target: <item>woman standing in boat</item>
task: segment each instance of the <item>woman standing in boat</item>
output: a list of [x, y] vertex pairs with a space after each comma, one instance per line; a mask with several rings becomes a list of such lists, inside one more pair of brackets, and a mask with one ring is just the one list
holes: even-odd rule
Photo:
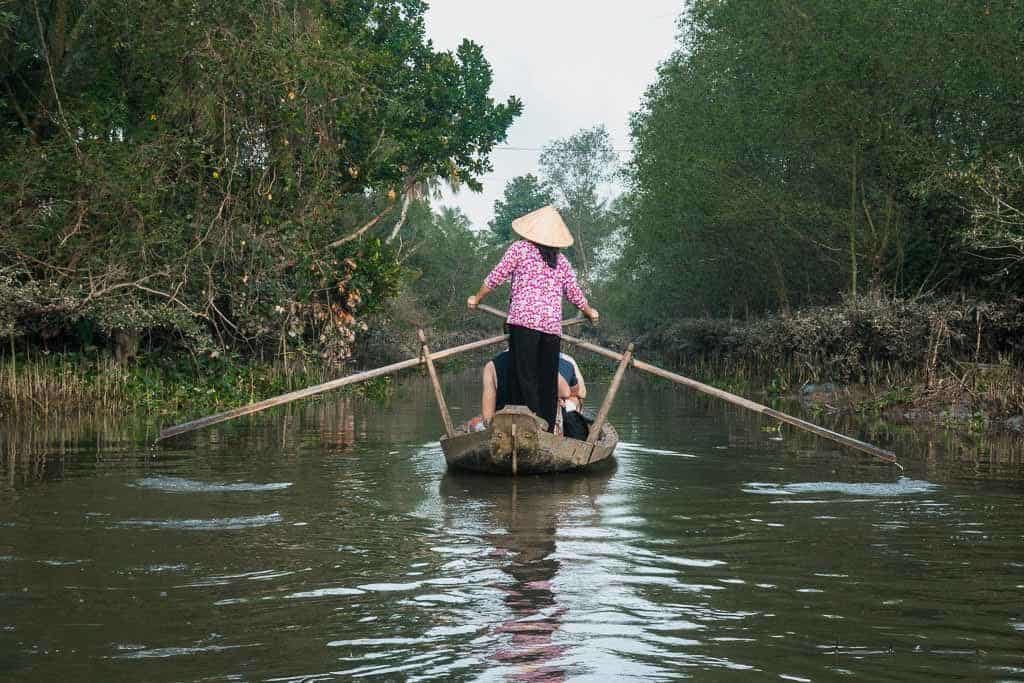
[[560, 249], [573, 245], [573, 237], [554, 207], [547, 206], [519, 218], [512, 222], [512, 229], [523, 238], [510, 246], [499, 263], [487, 277], [477, 294], [468, 298], [468, 306], [473, 309], [493, 290], [511, 278], [511, 297], [507, 318], [511, 367], [508, 396], [511, 403], [525, 405], [547, 422], [549, 431], [554, 427], [557, 410], [557, 382], [561, 335], [561, 303], [563, 294], [593, 322], [599, 319], [598, 311], [590, 307], [577, 282], [575, 272]]

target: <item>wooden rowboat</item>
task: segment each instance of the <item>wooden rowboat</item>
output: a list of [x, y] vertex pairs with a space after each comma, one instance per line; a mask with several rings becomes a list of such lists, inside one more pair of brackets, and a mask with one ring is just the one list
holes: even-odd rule
[[610, 460], [618, 441], [618, 434], [608, 422], [603, 424], [599, 438], [593, 443], [555, 435], [546, 431], [546, 422], [522, 406], [509, 406], [496, 413], [489, 428], [478, 432], [470, 432], [460, 429], [440, 440], [449, 467], [495, 474], [510, 475], [542, 474], [575, 470], [591, 467]]

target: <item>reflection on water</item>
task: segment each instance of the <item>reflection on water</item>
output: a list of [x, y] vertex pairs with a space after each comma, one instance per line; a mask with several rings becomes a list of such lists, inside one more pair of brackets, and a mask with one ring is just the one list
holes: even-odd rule
[[561, 563], [556, 554], [558, 525], [569, 517], [595, 524], [599, 518], [597, 501], [615, 470], [614, 463], [606, 463], [596, 471], [557, 477], [505, 478], [450, 471], [441, 480], [441, 497], [449, 525], [457, 526], [470, 516], [467, 510], [480, 509], [487, 511], [475, 524], [481, 524], [492, 545], [491, 556], [510, 580], [499, 586], [505, 611], [504, 619], [492, 627], [493, 633], [504, 637], [489, 659], [491, 674], [501, 673], [514, 680], [560, 681], [566, 678], [566, 663], [563, 657], [569, 649], [559, 634], [567, 607], [558, 598], [555, 588]]
[[[845, 428], [899, 452], [905, 473], [790, 431], [763, 433], [760, 419], [675, 390], [629, 380], [613, 417], [623, 439], [615, 466], [584, 475], [511, 479], [446, 472], [437, 439], [439, 424], [428, 384], [411, 382], [386, 406], [339, 399], [232, 423], [154, 449], [152, 425], [66, 424], [56, 430], [20, 425], [0, 431], [4, 468], [0, 494], [0, 680], [327, 680], [352, 678], [474, 680], [741, 679], [1020, 678], [1024, 625], [1024, 563], [1020, 551], [1024, 514], [1017, 450], [978, 436], [977, 450], [878, 424]], [[475, 410], [476, 384], [447, 378], [455, 418]]]

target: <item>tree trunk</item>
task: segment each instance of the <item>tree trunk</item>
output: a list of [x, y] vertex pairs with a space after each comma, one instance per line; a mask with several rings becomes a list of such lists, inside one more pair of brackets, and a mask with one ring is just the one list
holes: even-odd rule
[[114, 354], [116, 363], [120, 365], [124, 365], [136, 358], [140, 342], [140, 335], [136, 332], [131, 332], [123, 330], [119, 330], [114, 334], [115, 348]]
[[784, 315], [789, 315], [791, 310], [785, 276], [785, 272], [774, 245], [768, 241], [768, 247], [775, 271], [776, 279], [776, 288], [779, 305]]
[[852, 297], [857, 297], [857, 273], [856, 237], [858, 209], [857, 204], [857, 149], [854, 145], [851, 168], [850, 220], [849, 231], [850, 259], [851, 274], [850, 289]]

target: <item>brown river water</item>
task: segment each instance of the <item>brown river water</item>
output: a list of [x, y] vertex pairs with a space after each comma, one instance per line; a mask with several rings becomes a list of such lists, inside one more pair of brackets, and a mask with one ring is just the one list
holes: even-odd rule
[[[71, 681], [571, 680], [900, 680], [915, 679], [1024, 680], [1024, 469], [1020, 439], [983, 437], [969, 439], [867, 421], [833, 426], [898, 452], [905, 472], [790, 429], [764, 431], [765, 420], [682, 390], [633, 377], [626, 382], [612, 416], [622, 438], [614, 466], [594, 473], [513, 479], [448, 473], [437, 440], [440, 424], [428, 384], [414, 376], [385, 404], [342, 397], [246, 418], [153, 447], [153, 427], [124, 421], [0, 424], [0, 680]], [[474, 374], [445, 378], [455, 417], [466, 417], [479, 400]]]

